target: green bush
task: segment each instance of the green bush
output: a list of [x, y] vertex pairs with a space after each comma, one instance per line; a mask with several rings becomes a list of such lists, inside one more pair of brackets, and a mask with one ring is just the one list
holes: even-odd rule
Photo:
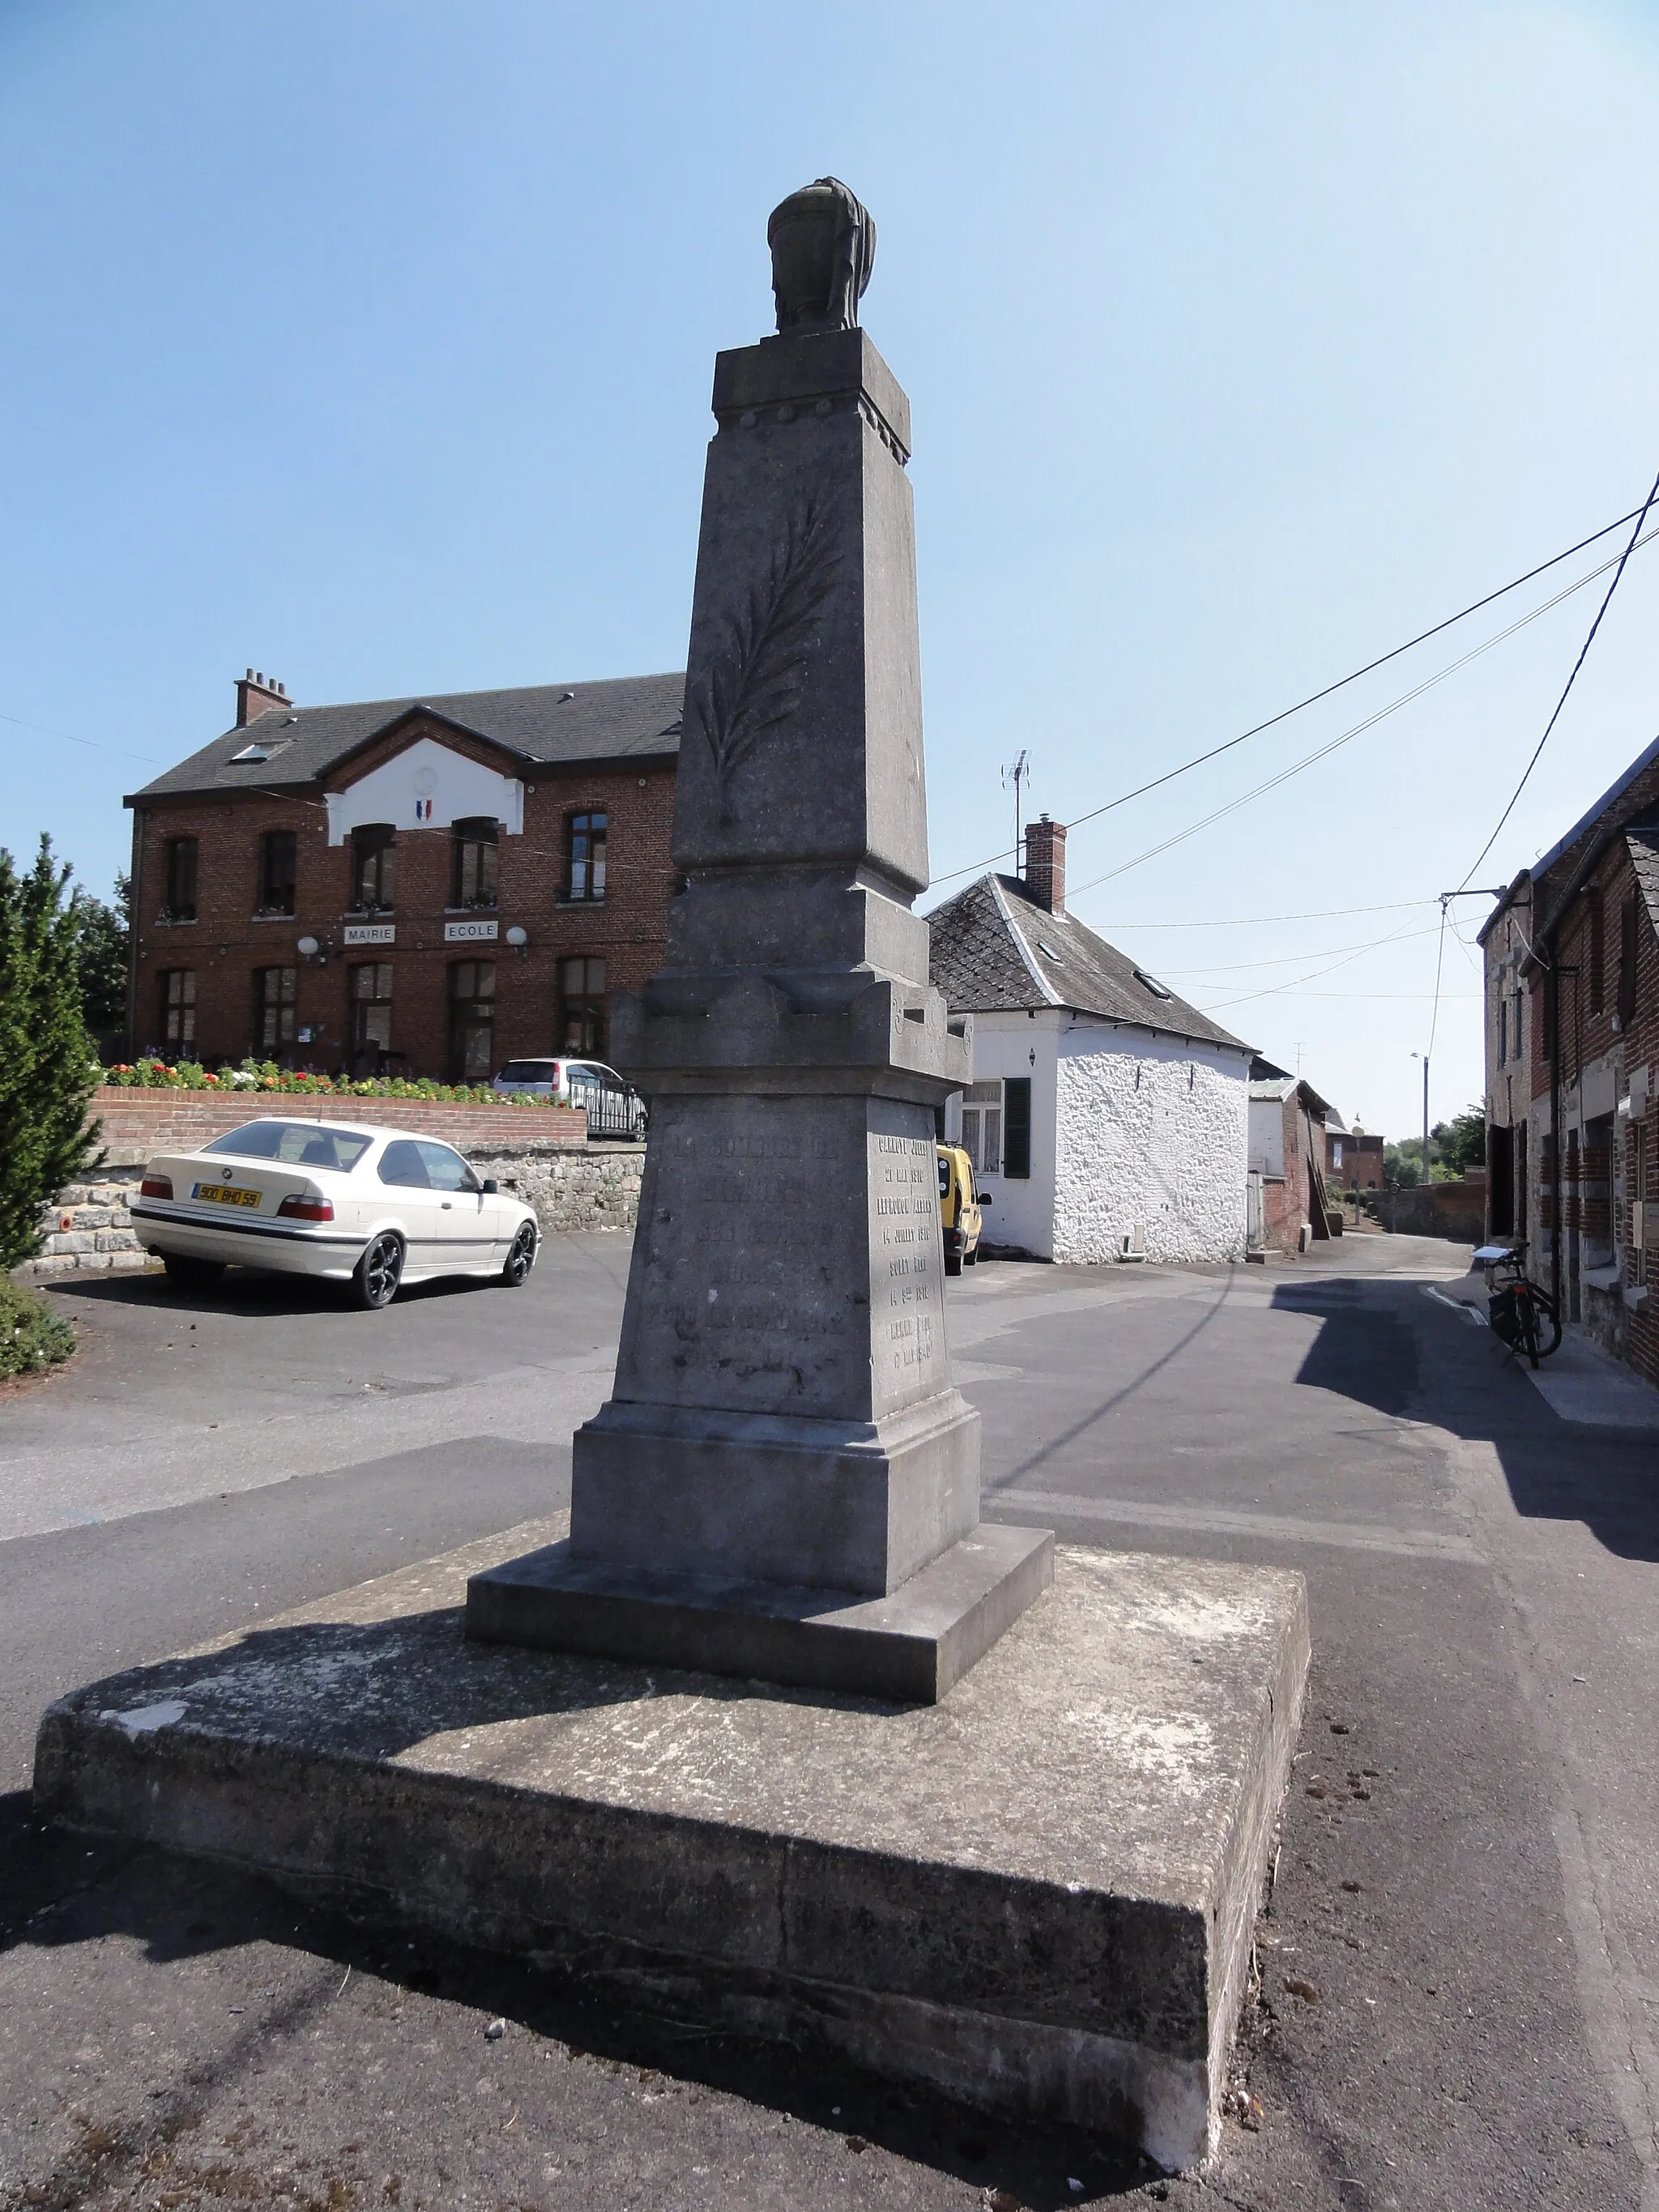
[[545, 1108], [549, 1101], [524, 1094], [498, 1094], [489, 1085], [443, 1085], [428, 1079], [380, 1079], [353, 1080], [279, 1068], [275, 1062], [247, 1060], [234, 1069], [227, 1064], [214, 1072], [191, 1060], [171, 1064], [152, 1058], [135, 1063], [118, 1063], [101, 1071], [104, 1085], [117, 1087], [164, 1088], [234, 1093], [400, 1098]]
[[0, 1275], [0, 1378], [40, 1371], [67, 1358], [75, 1348], [75, 1333], [70, 1323], [52, 1311], [38, 1294]]
[[21, 873], [9, 852], [0, 848], [0, 1270], [9, 1270], [38, 1251], [40, 1209], [91, 1165], [97, 1152], [95, 1133], [86, 1127], [85, 1109], [99, 1074], [96, 1054], [84, 1025], [78, 965], [82, 933], [80, 913], [64, 896], [70, 872], [54, 864], [48, 839], [42, 838], [33, 869]]

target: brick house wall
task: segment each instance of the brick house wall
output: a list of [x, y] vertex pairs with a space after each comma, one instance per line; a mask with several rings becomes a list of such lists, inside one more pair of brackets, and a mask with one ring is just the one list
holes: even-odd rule
[[1328, 1187], [1333, 1190], [1381, 1190], [1384, 1182], [1383, 1158], [1384, 1139], [1382, 1135], [1357, 1130], [1340, 1133], [1328, 1130], [1325, 1134], [1325, 1170]]
[[1529, 1196], [1536, 1181], [1538, 1162], [1531, 1122], [1534, 1076], [1532, 1063], [1541, 1003], [1535, 1006], [1524, 975], [1535, 895], [1530, 876], [1523, 871], [1510, 886], [1504, 903], [1483, 929], [1487, 1203], [1482, 1233], [1488, 1238], [1528, 1237], [1536, 1223], [1535, 1200]]
[[[1516, 885], [1486, 928], [1486, 1104], [1491, 1180], [1488, 1231], [1528, 1237], [1529, 1272], [1547, 1287], [1553, 1273], [1559, 1236], [1564, 1317], [1659, 1384], [1659, 1324], [1650, 1284], [1659, 1278], [1659, 1208], [1646, 1199], [1659, 1172], [1659, 1131], [1649, 1097], [1659, 1069], [1659, 951], [1652, 916], [1659, 859], [1645, 890], [1625, 832], [1659, 820], [1659, 758], [1645, 760], [1560, 849]], [[1559, 1033], [1559, 1146], [1551, 1133], [1550, 980], [1530, 955], [1530, 940], [1556, 912], [1582, 867], [1586, 871], [1554, 933]], [[1508, 1165], [1512, 1206], [1505, 1221], [1500, 1171]]]
[[[182, 1058], [185, 1048], [167, 1042], [164, 977], [177, 969], [194, 977], [194, 1056], [211, 1066], [262, 1053], [256, 1024], [256, 973], [268, 968], [293, 969], [295, 1043], [272, 1055], [286, 1064], [337, 1074], [349, 1059], [350, 969], [369, 963], [392, 967], [391, 1073], [443, 1079], [451, 1075], [450, 971], [460, 962], [487, 959], [495, 964], [494, 1067], [514, 1056], [558, 1051], [562, 1036], [562, 962], [574, 956], [604, 960], [605, 994], [638, 989], [665, 962], [667, 903], [676, 879], [669, 852], [675, 780], [672, 758], [597, 766], [539, 763], [526, 772], [522, 835], [500, 835], [495, 943], [447, 944], [444, 924], [464, 917], [451, 907], [452, 831], [447, 827], [397, 832], [392, 948], [347, 947], [343, 940], [352, 896], [353, 843], [329, 846], [327, 810], [316, 787], [170, 798], [135, 806], [133, 856], [135, 952], [131, 1019], [133, 1050]], [[568, 827], [571, 816], [594, 811], [608, 815], [607, 888], [602, 902], [568, 899]], [[352, 758], [353, 781], [424, 734], [495, 769], [507, 765], [501, 750], [434, 718], [428, 728], [416, 717]], [[257, 913], [262, 840], [271, 830], [292, 830], [297, 842], [295, 914], [264, 918]], [[198, 839], [197, 919], [164, 920], [168, 841]], [[307, 960], [295, 948], [305, 936], [318, 940], [320, 956]], [[521, 952], [504, 942], [514, 924], [529, 936]]]
[[1292, 1082], [1282, 1097], [1268, 1094], [1277, 1086], [1258, 1081], [1250, 1085], [1249, 1165], [1261, 1176], [1262, 1234], [1265, 1248], [1290, 1256], [1306, 1249], [1309, 1241], [1328, 1234], [1324, 1212], [1316, 1207], [1310, 1163], [1318, 1161], [1322, 1173], [1327, 1146], [1322, 1107], [1315, 1114], [1304, 1085]]

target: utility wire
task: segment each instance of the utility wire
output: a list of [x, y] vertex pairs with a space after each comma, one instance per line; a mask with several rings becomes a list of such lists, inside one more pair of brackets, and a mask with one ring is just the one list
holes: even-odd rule
[[7, 714], [0, 714], [0, 721], [37, 732], [53, 736], [64, 741], [75, 743], [86, 748], [103, 750], [152, 765], [164, 767], [167, 764], [152, 757], [108, 745], [45, 726], [39, 725]]
[[1372, 950], [1379, 942], [1402, 942], [1413, 936], [1426, 936], [1435, 934], [1434, 926], [1382, 939], [1367, 939], [1364, 943], [1315, 951], [1304, 950], [1297, 953], [1223, 965], [1218, 964], [1182, 970], [1159, 965], [1159, 981], [1176, 977], [1237, 974], [1267, 966], [1297, 964], [1310, 957], [1320, 958]]
[[1299, 978], [1248, 993], [1203, 1010], [1210, 1014], [1268, 995], [1280, 995], [1297, 991], [1302, 985], [1314, 981], [1364, 956], [1365, 952], [1382, 949], [1413, 933], [1403, 924], [1401, 928], [1376, 941]]
[[1558, 702], [1523, 773], [1491, 836], [1462, 880], [1460, 889], [1466, 887], [1491, 850], [1518, 800], [1562, 712], [1632, 552], [1642, 541], [1642, 526], [1659, 494], [1659, 476], [1656, 479], [1638, 514], [1631, 538], [1620, 561]]
[[1440, 902], [1441, 909], [1430, 1034], [1425, 1056], [1426, 1061], [1431, 1058], [1437, 1033], [1437, 1018], [1441, 996], [1445, 939], [1449, 901], [1443, 896]]
[[[1651, 493], [1648, 501], [1564, 550], [1401, 644], [1234, 738], [1200, 755], [1140, 787], [1074, 818], [1067, 828], [1079, 827], [1214, 759], [1364, 677], [1590, 546], [1626, 522], [1643, 518], [1652, 501]], [[985, 860], [933, 878], [936, 885], [975, 872], [1010, 856], [1007, 848]]]
[[1311, 910], [1270, 916], [1221, 918], [1212, 921], [1145, 921], [1136, 920], [1114, 923], [1103, 921], [1090, 926], [1102, 931], [1112, 930], [1121, 933], [1136, 929], [1181, 929], [1233, 927], [1313, 919], [1345, 917], [1352, 915], [1397, 911], [1435, 904], [1433, 897], [1418, 900], [1397, 902], [1341, 909]]
[[1631, 551], [1659, 534], [1659, 527], [1632, 541], [1618, 562], [1607, 562], [1394, 700], [1273, 775], [1136, 856], [1077, 888], [1075, 896], [1113, 879], [1170, 849], [1325, 758], [1549, 611], [1611, 568], [1622, 566]]

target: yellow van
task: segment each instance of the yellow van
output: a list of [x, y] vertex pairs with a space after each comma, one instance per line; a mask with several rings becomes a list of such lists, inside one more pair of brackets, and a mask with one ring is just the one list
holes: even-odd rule
[[962, 1146], [939, 1143], [937, 1150], [945, 1271], [947, 1275], [960, 1275], [965, 1264], [975, 1265], [981, 1228], [981, 1209], [969, 1154]]

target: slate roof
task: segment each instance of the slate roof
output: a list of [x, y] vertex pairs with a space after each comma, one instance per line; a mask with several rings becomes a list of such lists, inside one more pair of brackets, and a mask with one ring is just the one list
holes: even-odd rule
[[1036, 906], [1018, 879], [988, 873], [931, 914], [931, 980], [954, 1012], [1021, 1011], [1053, 1006], [1098, 1016], [1156, 1032], [1249, 1052], [1250, 1048], [1136, 967], [1135, 963], [1074, 918]]
[[1637, 881], [1653, 927], [1659, 933], [1659, 830], [1627, 830], [1625, 839]]
[[[683, 672], [659, 675], [307, 708], [274, 708], [246, 727], [230, 730], [131, 796], [128, 804], [173, 796], [322, 782], [346, 757], [414, 708], [424, 707], [462, 728], [501, 744], [531, 765], [672, 756], [678, 750], [684, 679]], [[255, 744], [270, 755], [265, 760], [234, 765], [232, 756]]]

